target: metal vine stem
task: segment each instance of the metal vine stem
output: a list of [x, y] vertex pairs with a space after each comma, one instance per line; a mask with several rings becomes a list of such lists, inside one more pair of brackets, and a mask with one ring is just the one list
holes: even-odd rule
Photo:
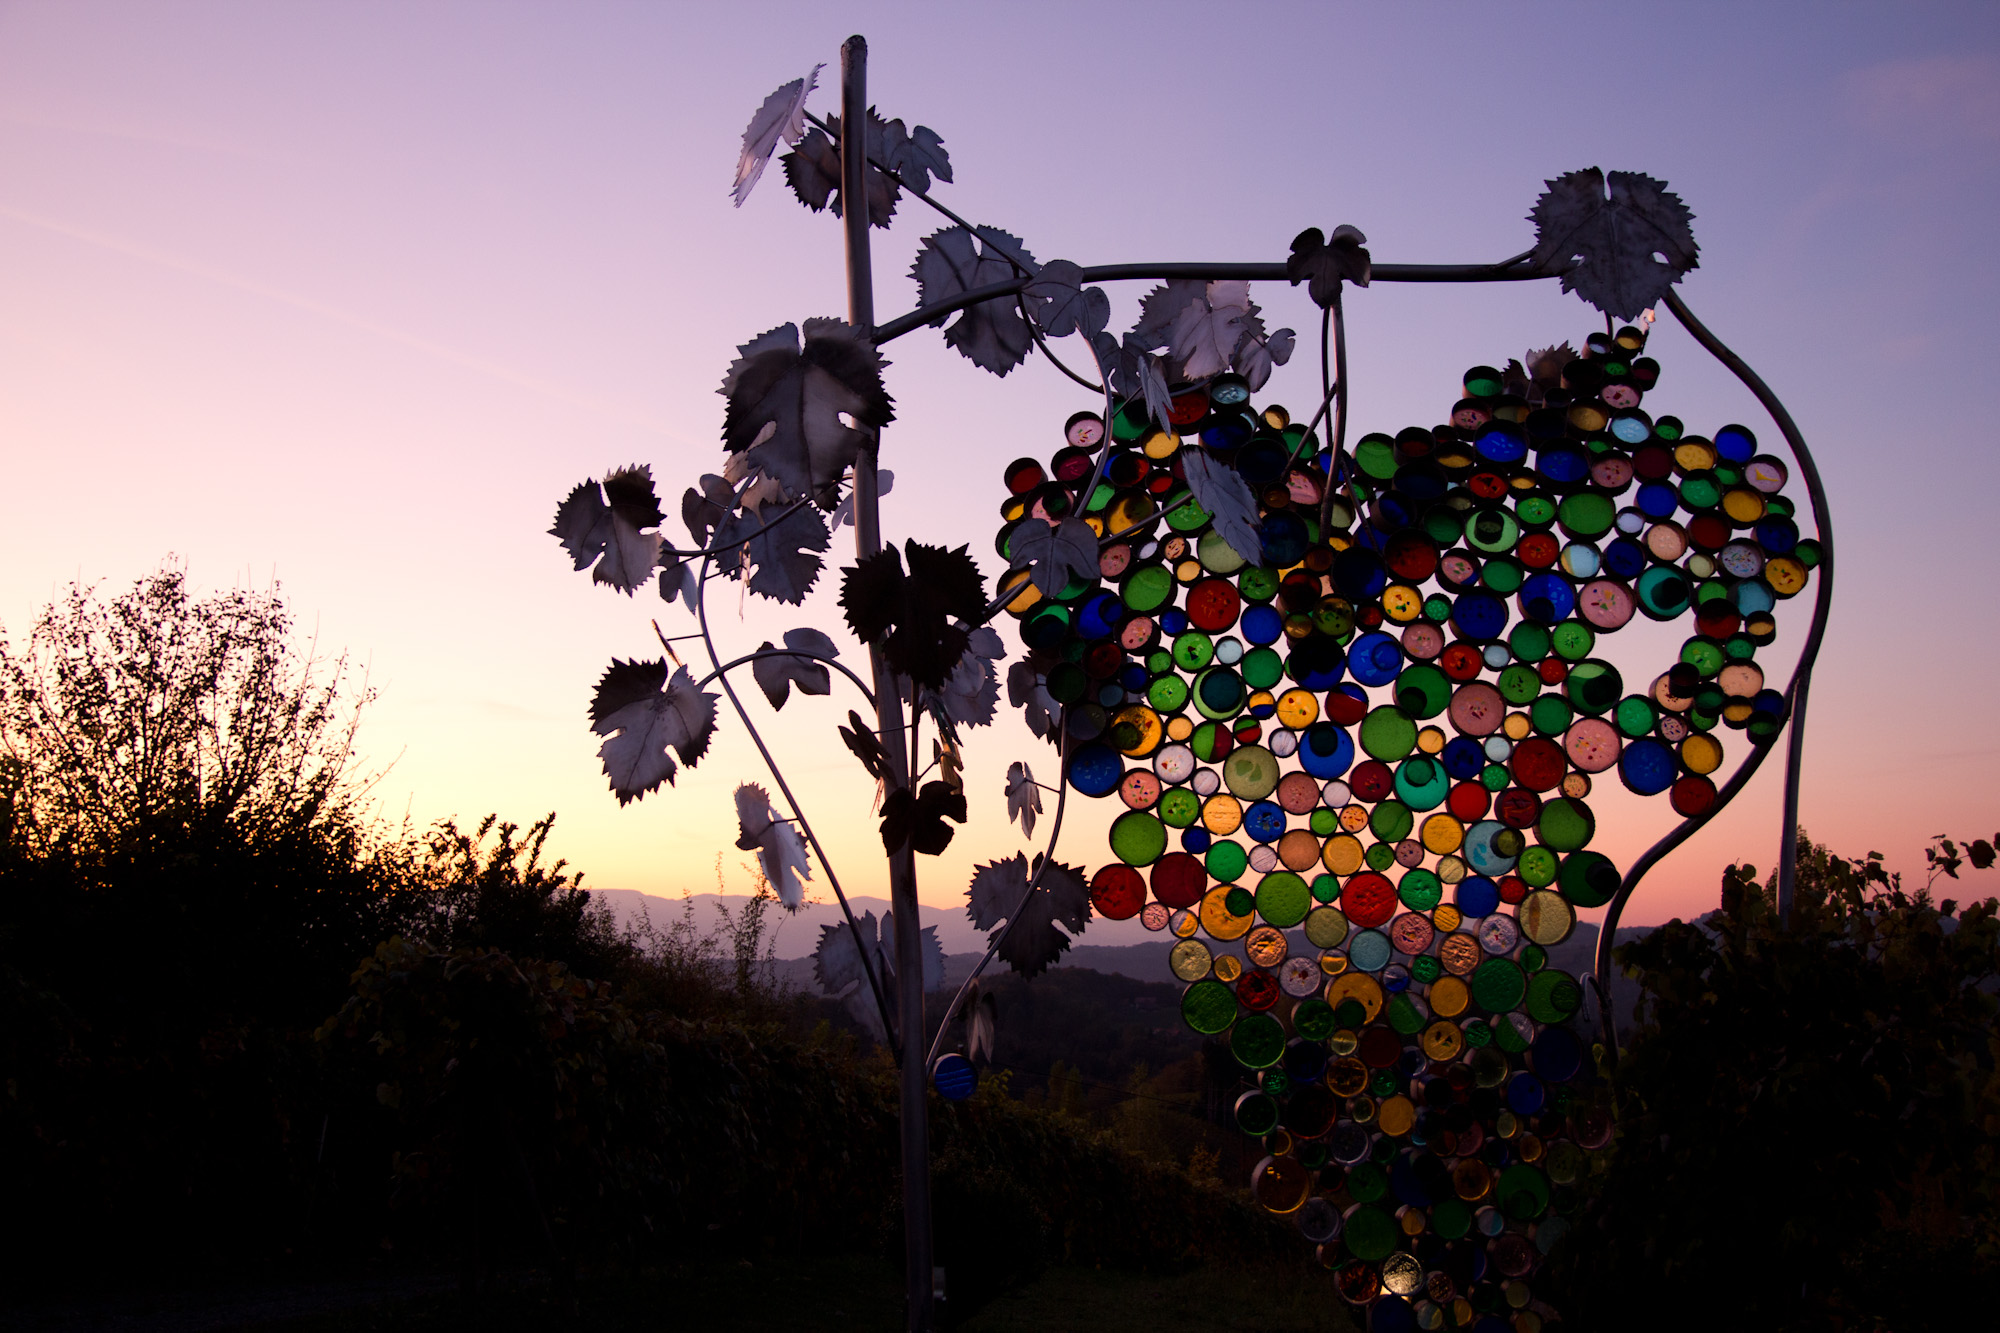
[[934, 1064], [940, 1053], [950, 1025], [971, 986], [983, 972], [1015, 927], [1044, 874], [1055, 864], [1055, 852], [1062, 828], [1069, 786], [1066, 771], [1068, 732], [1064, 726], [1059, 733], [1058, 754], [1061, 779], [1048, 843], [1022, 897], [1002, 928], [991, 939], [986, 953], [961, 984], [944, 1014], [925, 1061], [926, 1069]]
[[[884, 1025], [884, 1037], [893, 1037], [895, 1030], [890, 1025], [891, 1012], [879, 977], [869, 957], [870, 951], [831, 862], [785, 777], [737, 695], [727, 675], [728, 667], [722, 666], [706, 618], [707, 598], [703, 597], [697, 601], [696, 611], [701, 638], [713, 669], [710, 677], [720, 684], [757, 749], [780, 792], [791, 808], [813, 851], [817, 855], [845, 918], [856, 940], [864, 971]], [[711, 557], [704, 557], [701, 577], [705, 582]]]
[[[1788, 702], [1787, 758], [1778, 880], [1778, 908], [1782, 924], [1790, 926], [1796, 875], [1799, 788], [1808, 687], [1829, 618], [1833, 584], [1833, 540], [1829, 507], [1817, 466], [1800, 430], [1780, 400], [1756, 372], [1694, 316], [1680, 296], [1669, 290], [1664, 302], [1693, 337], [1742, 381], [1776, 422], [1804, 476], [1822, 551], [1814, 612], [1800, 658], [1785, 692]], [[1598, 989], [1605, 1046], [1615, 1059], [1618, 1048], [1609, 980], [1617, 925], [1625, 904], [1650, 869], [1713, 818], [1741, 791], [1775, 745], [1755, 747], [1724, 785], [1709, 810], [1686, 819], [1642, 854], [1626, 873], [1606, 912], [1597, 947], [1595, 983]]]

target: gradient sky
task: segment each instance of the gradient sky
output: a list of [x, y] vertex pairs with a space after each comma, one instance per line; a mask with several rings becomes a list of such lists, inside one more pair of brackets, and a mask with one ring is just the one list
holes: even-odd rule
[[[70, 579], [119, 588], [177, 552], [202, 588], [274, 580], [323, 649], [351, 649], [380, 693], [362, 734], [389, 815], [560, 815], [556, 845], [600, 887], [712, 890], [718, 853], [741, 891], [730, 789], [763, 772], [735, 719], [681, 785], [621, 809], [605, 789], [583, 713], [609, 657], [655, 654], [648, 618], [685, 630], [681, 609], [593, 588], [544, 532], [566, 488], [615, 464], [650, 462], [668, 500], [721, 461], [719, 381], [738, 344], [779, 323], [846, 310], [838, 224], [800, 209], [774, 169], [740, 212], [727, 198], [740, 132], [766, 93], [867, 34], [875, 103], [943, 134], [958, 176], [939, 196], [972, 219], [1016, 232], [1042, 260], [1279, 260], [1301, 227], [1358, 224], [1379, 262], [1496, 261], [1533, 242], [1526, 215], [1547, 177], [1592, 164], [1662, 176], [1692, 207], [1703, 259], [1679, 290], [1787, 401], [1821, 461], [1838, 526], [1839, 594], [1810, 704], [1804, 822], [1839, 849], [1918, 869], [1928, 835], [1993, 833], [2000, 720], [1981, 702], [1996, 646], [1995, 214], [2000, 196], [2000, 9], [1982, 5], [1238, 5], [100, 4], [0, 3], [0, 622], [16, 637]], [[1089, 401], [1043, 362], [996, 381], [924, 331], [889, 348], [899, 418], [884, 437], [890, 535], [970, 545], [990, 573], [1002, 465], [1056, 447], [1063, 419]], [[1441, 421], [1464, 368], [1602, 327], [1595, 311], [1547, 284], [1375, 288], [1349, 297], [1355, 429]], [[884, 891], [867, 783], [832, 735], [851, 698], [757, 709], [851, 891]], [[1705, 910], [1724, 862], [1774, 858], [1781, 765], [1771, 763], [1739, 802], [1647, 882], [1628, 923]], [[1054, 777], [1054, 756], [1008, 715], [970, 745], [971, 824], [922, 873], [927, 904], [958, 903], [972, 864], [1024, 846], [1005, 818], [1000, 775], [1018, 757]], [[1705, 433], [1736, 419], [1779, 441], [1748, 395], [1668, 320], [1653, 338], [1664, 376], [1647, 404]], [[713, 598], [726, 650], [839, 617], [826, 578], [803, 610]], [[933, 222], [907, 200], [874, 254], [882, 318], [914, 305], [907, 263]], [[1674, 822], [1664, 803], [1605, 799], [1599, 844], [1623, 863]], [[1108, 803], [1079, 803], [1061, 851], [1093, 868], [1107, 859]], [[1307, 339], [1262, 396], [1299, 405], [1317, 392]], [[1277, 324], [1317, 328], [1302, 291], [1253, 288]], [[1766, 670], [1788, 672], [1807, 608], [1793, 603]], [[1142, 288], [1113, 288], [1121, 328]]]

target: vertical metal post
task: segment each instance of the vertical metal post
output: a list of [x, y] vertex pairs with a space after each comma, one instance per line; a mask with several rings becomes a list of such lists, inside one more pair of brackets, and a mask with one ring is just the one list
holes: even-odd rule
[[[933, 1261], [929, 1179], [922, 944], [913, 851], [907, 846], [889, 857], [891, 902], [894, 916], [901, 1070], [901, 1134], [906, 1272], [906, 1326], [910, 1333], [926, 1333], [932, 1326]], [[866, 189], [867, 49], [864, 38], [856, 34], [842, 45], [841, 192], [851, 325], [864, 330], [873, 328], [870, 220]], [[877, 727], [893, 785], [907, 785], [909, 778], [902, 703], [895, 675], [877, 646], [869, 647], [877, 707]], [[865, 559], [882, 549], [877, 478], [879, 435], [864, 446], [854, 466], [854, 510], [858, 557]]]

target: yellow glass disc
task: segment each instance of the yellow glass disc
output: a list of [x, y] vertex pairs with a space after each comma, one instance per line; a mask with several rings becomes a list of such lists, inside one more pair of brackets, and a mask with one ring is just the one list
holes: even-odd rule
[[1470, 1002], [1469, 986], [1457, 976], [1447, 975], [1431, 983], [1429, 995], [1430, 1007], [1434, 1013], [1444, 1018], [1454, 1018], [1466, 1010]]
[[1455, 852], [1464, 840], [1464, 825], [1452, 814], [1440, 812], [1425, 819], [1421, 827], [1421, 839], [1425, 848], [1432, 853], [1440, 855]]
[[1218, 793], [1207, 799], [1202, 808], [1202, 819], [1204, 827], [1213, 835], [1224, 836], [1237, 830], [1242, 824], [1242, 807], [1235, 797], [1226, 793]]
[[1128, 725], [1136, 731], [1137, 738], [1132, 745], [1122, 748], [1122, 753], [1132, 757], [1145, 757], [1155, 752], [1163, 742], [1164, 730], [1160, 715], [1146, 705], [1131, 705], [1119, 710], [1112, 718], [1112, 729]]
[[1349, 834], [1339, 834], [1327, 839], [1322, 850], [1322, 862], [1331, 873], [1342, 876], [1354, 874], [1362, 866], [1365, 853], [1359, 840]]
[[1226, 942], [1241, 938], [1254, 924], [1254, 913], [1238, 916], [1230, 913], [1225, 902], [1234, 885], [1223, 885], [1210, 889], [1204, 896], [1198, 909], [1201, 928], [1213, 939]]
[[1222, 954], [1214, 958], [1214, 975], [1220, 980], [1226, 983], [1233, 983], [1242, 973], [1242, 961], [1231, 954]]
[[1042, 600], [1042, 593], [1033, 585], [1029, 569], [1009, 573], [1000, 580], [1000, 589], [1003, 593], [1011, 588], [1018, 588], [1020, 593], [1005, 605], [1007, 612], [1022, 616]]
[[1287, 691], [1277, 698], [1275, 715], [1280, 725], [1295, 730], [1302, 729], [1316, 721], [1319, 715], [1319, 704], [1317, 696], [1311, 691], [1294, 688]]
[[1377, 1115], [1382, 1132], [1393, 1137], [1400, 1137], [1406, 1134], [1414, 1127], [1416, 1108], [1408, 1097], [1397, 1095], [1388, 1098], [1381, 1103]]
[[1441, 1018], [1425, 1029], [1420, 1042], [1427, 1057], [1435, 1061], [1447, 1061], [1455, 1058], [1464, 1046], [1463, 1036], [1457, 1025]]
[[1361, 1005], [1364, 1012], [1364, 1022], [1373, 1020], [1381, 1010], [1384, 998], [1380, 985], [1367, 973], [1350, 971], [1334, 979], [1329, 985], [1324, 997], [1328, 1004], [1337, 1010], [1344, 1001], [1351, 999]]
[[1724, 755], [1722, 744], [1712, 736], [1702, 733], [1693, 733], [1682, 741], [1679, 751], [1682, 764], [1693, 774], [1704, 775], [1714, 772], [1721, 765]]
[[1384, 615], [1396, 623], [1405, 624], [1420, 617], [1423, 607], [1423, 597], [1417, 589], [1404, 585], [1392, 585], [1381, 594], [1381, 605]]
[[1807, 583], [1807, 571], [1802, 563], [1790, 556], [1779, 556], [1768, 561], [1764, 570], [1764, 578], [1779, 596], [1791, 596], [1802, 590]]

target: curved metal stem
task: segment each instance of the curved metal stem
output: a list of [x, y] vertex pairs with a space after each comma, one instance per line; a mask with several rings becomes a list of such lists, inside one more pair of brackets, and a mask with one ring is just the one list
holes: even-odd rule
[[661, 556], [672, 556], [682, 560], [717, 555], [744, 545], [794, 512], [812, 501], [807, 497], [794, 502], [784, 508], [776, 517], [764, 522], [743, 537], [730, 542], [710, 547], [686, 550], [668, 547], [663, 544], [660, 552]]
[[[1810, 676], [1822, 644], [1832, 599], [1833, 545], [1830, 510], [1816, 464], [1793, 418], [1763, 379], [1696, 318], [1676, 293], [1669, 291], [1664, 302], [1701, 345], [1739, 377], [1777, 424], [1804, 475], [1822, 550], [1814, 612], [1798, 664], [1785, 691], [1788, 702], [1788, 758], [1779, 881], [1781, 915], [1788, 921], [1796, 862], [1798, 784], [1800, 779], [1805, 705]], [[1605, 1042], [1614, 1059], [1618, 1051], [1609, 976], [1618, 919], [1642, 878], [1661, 859], [1683, 843], [1725, 807], [1742, 790], [1774, 746], [1756, 747], [1722, 789], [1708, 812], [1687, 819], [1648, 849], [1625, 875], [1607, 911], [1597, 947], [1596, 982], [1600, 993]]]
[[697, 690], [735, 667], [760, 659], [778, 657], [799, 657], [808, 658], [839, 670], [860, 690], [872, 708], [875, 703], [874, 693], [851, 669], [834, 659], [815, 653], [791, 649], [777, 649], [773, 648], [750, 653], [719, 666], [696, 684]]
[[1334, 402], [1332, 423], [1329, 430], [1330, 454], [1326, 485], [1320, 505], [1319, 522], [1323, 541], [1329, 524], [1335, 489], [1346, 471], [1344, 461], [1344, 436], [1347, 417], [1348, 385], [1349, 375], [1346, 361], [1344, 311], [1341, 292], [1337, 289], [1328, 310], [1333, 336], [1333, 376], [1332, 391]]
[[[703, 644], [715, 669], [709, 678], [719, 681], [785, 800], [791, 807], [802, 831], [818, 857], [846, 920], [859, 946], [858, 951], [887, 1036], [895, 1033], [885, 992], [868, 955], [861, 931], [831, 862], [776, 762], [734, 690], [719, 659], [706, 619], [706, 598], [696, 610]], [[703, 578], [707, 573], [705, 557]]]
[[928, 1052], [924, 1068], [929, 1069], [938, 1058], [951, 1023], [971, 986], [983, 972], [1013, 929], [1028, 901], [1037, 888], [1043, 875], [1054, 862], [1054, 853], [1062, 827], [1069, 785], [1066, 779], [1066, 758], [1068, 734], [1065, 728], [1059, 747], [1059, 765], [1064, 765], [1048, 844], [1043, 853], [1041, 863], [1029, 878], [1027, 890], [1001, 929], [992, 936], [986, 953], [962, 983], [946, 1010]]
[[1023, 300], [1017, 296], [1017, 308], [1037, 347], [1042, 353], [1057, 369], [1074, 382], [1093, 393], [1107, 391], [1107, 384], [1094, 384], [1071, 369], [1053, 353], [1035, 321], [1029, 316]]

